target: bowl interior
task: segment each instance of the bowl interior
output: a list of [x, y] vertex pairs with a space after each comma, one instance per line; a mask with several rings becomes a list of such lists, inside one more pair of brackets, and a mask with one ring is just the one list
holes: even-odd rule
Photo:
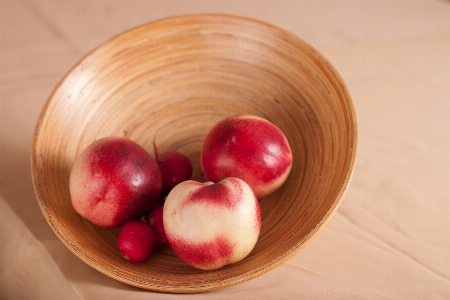
[[[229, 15], [189, 15], [160, 20], [133, 29], [111, 39], [90, 53], [73, 68], [55, 89], [44, 107], [36, 128], [31, 158], [33, 180], [38, 201], [44, 215], [51, 227], [68, 248], [84, 262], [108, 276], [131, 285], [157, 291], [187, 293], [213, 290], [249, 280], [274, 268], [289, 259], [308, 243], [326, 223], [341, 201], [353, 170], [356, 146], [356, 125], [353, 105], [342, 79], [324, 57], [301, 39], [281, 29], [259, 21]], [[154, 139], [161, 151], [176, 150], [186, 154], [194, 164], [194, 179], [202, 179], [199, 158], [202, 141], [210, 128], [224, 117], [242, 113], [261, 116], [275, 123], [286, 135], [292, 147], [294, 162], [290, 176], [284, 185], [273, 194], [261, 200], [263, 221], [261, 235], [252, 253], [241, 262], [213, 271], [203, 271], [192, 268], [179, 260], [169, 247], [156, 249], [148, 260], [140, 264], [131, 263], [121, 257], [116, 244], [119, 229], [100, 228], [81, 218], [72, 208], [69, 193], [69, 173], [74, 160], [94, 140], [110, 135], [127, 137], [137, 142], [153, 154], [152, 144]]]

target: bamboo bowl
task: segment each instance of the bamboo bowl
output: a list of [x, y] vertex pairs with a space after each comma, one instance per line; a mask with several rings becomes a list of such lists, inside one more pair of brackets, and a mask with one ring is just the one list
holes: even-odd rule
[[[58, 237], [81, 260], [105, 275], [130, 285], [150, 290], [177, 293], [203, 292], [226, 287], [249, 280], [273, 269], [289, 259], [307, 245], [325, 225], [341, 202], [353, 171], [357, 141], [356, 119], [353, 104], [343, 81], [327, 59], [301, 39], [282, 29], [259, 21], [228, 15], [187, 15], [157, 21], [132, 29], [109, 40], [84, 57], [62, 80], [48, 99], [36, 126], [31, 156], [31, 165], [34, 187], [42, 213]], [[273, 194], [261, 200], [262, 228], [258, 242], [250, 255], [240, 262], [214, 271], [197, 270], [183, 263], [169, 247], [159, 248], [143, 263], [135, 264], [123, 259], [116, 246], [119, 229], [101, 228], [80, 217], [71, 206], [69, 191], [69, 174], [75, 159], [94, 140], [108, 136], [124, 136], [136, 141], [153, 154], [152, 143], [155, 138], [161, 151], [176, 150], [186, 154], [194, 164], [194, 179], [202, 179], [199, 158], [202, 141], [209, 129], [222, 118], [241, 113], [258, 115], [271, 121], [283, 130], [291, 144], [294, 160], [292, 171], [285, 184]]]

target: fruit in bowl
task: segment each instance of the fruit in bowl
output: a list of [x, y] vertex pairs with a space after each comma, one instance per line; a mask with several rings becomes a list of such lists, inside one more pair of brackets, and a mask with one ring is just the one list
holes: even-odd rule
[[258, 239], [261, 227], [261, 214], [258, 200], [249, 186], [243, 180], [236, 178], [227, 178], [217, 183], [207, 182], [203, 183], [191, 180], [180, 183], [168, 194], [164, 207], [163, 216], [164, 227], [169, 244], [177, 255], [186, 263], [199, 269], [212, 270], [241, 261], [252, 251]]
[[174, 186], [183, 181], [190, 179], [192, 174], [193, 170], [192, 164], [188, 157], [181, 153], [176, 151], [172, 151], [160, 152], [155, 142], [154, 141], [153, 146], [154, 146], [155, 158], [161, 172], [162, 183], [161, 194], [163, 196], [167, 195]]
[[105, 227], [118, 227], [123, 225], [128, 221], [134, 218], [138, 218], [149, 212], [157, 200], [161, 190], [161, 175], [157, 163], [153, 158], [142, 146], [131, 140], [119, 137], [107, 137], [96, 141], [86, 148], [76, 160], [71, 170], [69, 188], [73, 207], [80, 215], [97, 225]]
[[253, 115], [236, 115], [224, 119], [217, 123], [208, 133], [203, 143], [201, 151], [201, 167], [207, 180], [217, 182], [228, 177], [237, 177], [249, 184], [258, 198], [268, 196], [281, 186], [286, 180], [292, 168], [292, 152], [287, 138], [279, 128], [267, 120]]
[[155, 245], [156, 239], [155, 233], [149, 225], [139, 220], [130, 220], [122, 227], [118, 237], [118, 247], [120, 251], [124, 258], [132, 262], [138, 263], [142, 262], [149, 257], [153, 250]]
[[147, 215], [147, 223], [153, 230], [155, 234], [155, 244], [159, 246], [164, 246], [168, 245], [168, 243], [164, 228], [163, 221], [163, 206], [159, 206], [155, 208]]

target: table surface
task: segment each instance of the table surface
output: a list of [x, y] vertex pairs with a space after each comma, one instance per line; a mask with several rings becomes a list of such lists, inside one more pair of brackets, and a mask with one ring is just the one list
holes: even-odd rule
[[308, 246], [281, 266], [257, 278], [238, 285], [208, 293], [182, 296], [186, 298], [228, 299], [236, 297], [250, 299], [450, 299], [450, 23], [450, 1], [202, 1], [0, 1], [0, 299], [171, 299], [180, 295], [155, 293], [129, 286], [111, 279], [83, 263], [66, 248], [49, 227], [40, 210], [32, 186], [29, 157], [33, 133], [39, 114], [52, 90], [68, 70], [88, 52], [111, 37], [133, 27], [164, 17], [188, 13], [227, 13], [252, 17], [283, 27], [304, 39], [328, 58], [345, 80], [356, 107], [359, 131], [358, 154], [353, 178], [343, 202], [326, 227]]

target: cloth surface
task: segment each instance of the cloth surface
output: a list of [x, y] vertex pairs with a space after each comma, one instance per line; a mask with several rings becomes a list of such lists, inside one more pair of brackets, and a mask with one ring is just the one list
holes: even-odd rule
[[[0, 299], [228, 299], [232, 298], [247, 299], [450, 299], [450, 18], [450, 1], [146, 1], [10, 1], [0, 0]], [[354, 175], [342, 204], [322, 232], [305, 248], [281, 266], [257, 278], [241, 284], [205, 294], [179, 295], [156, 293], [132, 287], [109, 278], [83, 263], [64, 246], [49, 227], [40, 210], [32, 186], [29, 158], [33, 133], [39, 114], [52, 90], [73, 65], [87, 53], [111, 37], [131, 28], [160, 18], [181, 14], [202, 12], [228, 13], [260, 19], [284, 28], [304, 39], [330, 60], [346, 82], [356, 108], [359, 133], [358, 152]]]

